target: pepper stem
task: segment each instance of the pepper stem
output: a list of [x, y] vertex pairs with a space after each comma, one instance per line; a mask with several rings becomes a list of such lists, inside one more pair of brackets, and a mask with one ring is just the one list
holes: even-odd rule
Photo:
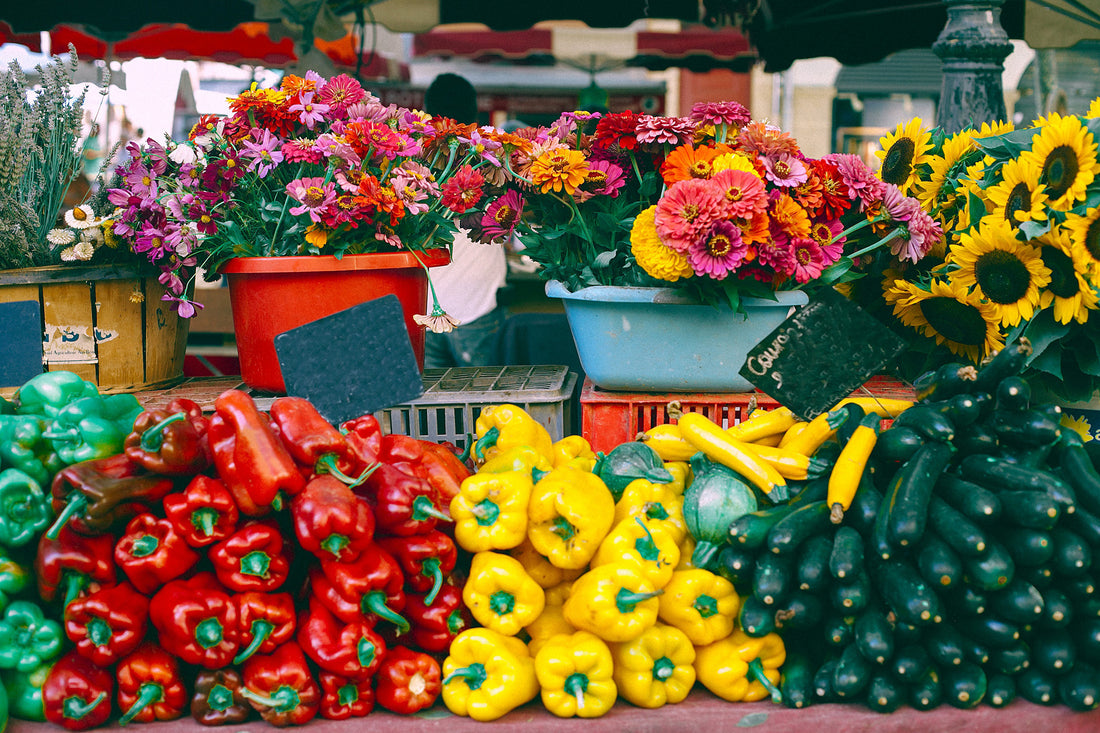
[[589, 681], [586, 675], [579, 673], [572, 673], [565, 681], [563, 687], [564, 691], [575, 696], [578, 710], [582, 710], [585, 704], [584, 699], [584, 694], [588, 686]]
[[446, 685], [455, 679], [462, 679], [470, 690], [478, 690], [486, 680], [488, 676], [484, 665], [480, 663], [474, 663], [468, 666], [460, 668], [455, 670], [442, 680], [442, 685]]
[[320, 543], [320, 547], [334, 556], [338, 561], [343, 550], [347, 548], [350, 543], [349, 537], [336, 533], [328, 535], [325, 540]]
[[86, 585], [87, 577], [78, 573], [70, 572], [65, 575], [64, 583], [65, 587], [65, 594], [63, 610], [73, 601], [77, 598]]
[[500, 429], [493, 425], [484, 435], [479, 438], [474, 445], [474, 453], [477, 463], [480, 464], [485, 461], [484, 450], [486, 448], [495, 446], [500, 434]]
[[85, 702], [78, 696], [74, 695], [66, 698], [63, 703], [63, 718], [70, 720], [81, 720], [93, 711], [99, 704], [105, 700], [107, 696], [107, 692], [100, 692], [98, 696], [90, 702]]
[[315, 465], [315, 472], [319, 474], [327, 473], [333, 476], [343, 483], [353, 488], [363, 483], [380, 464], [376, 463], [371, 465], [359, 476], [355, 478], [349, 476], [339, 469], [337, 465], [338, 456], [334, 453], [326, 453], [321, 456]]
[[139, 690], [139, 694], [133, 705], [120, 717], [118, 721], [120, 725], [125, 725], [131, 721], [148, 706], [162, 700], [164, 691], [163, 686], [156, 683], [147, 682], [142, 684]]
[[234, 664], [240, 664], [254, 655], [267, 640], [273, 632], [276, 627], [271, 622], [263, 619], [254, 620], [250, 629], [252, 636], [251, 642], [242, 650], [238, 654], [233, 661]]
[[214, 535], [220, 515], [218, 511], [210, 507], [202, 507], [193, 511], [191, 515], [191, 520], [194, 527], [206, 537], [208, 538]]
[[658, 680], [664, 681], [671, 677], [675, 670], [675, 663], [671, 661], [668, 657], [661, 657], [654, 662], [653, 671], [653, 677]]
[[782, 703], [782, 694], [780, 690], [767, 676], [759, 657], [748, 662], [749, 676], [762, 684], [769, 693], [773, 702], [778, 703]]
[[417, 521], [423, 521], [430, 517], [433, 517], [440, 521], [451, 522], [452, 518], [437, 508], [431, 498], [424, 495], [415, 498], [413, 502], [413, 507], [412, 518]]
[[70, 494], [65, 507], [60, 513], [55, 521], [44, 535], [51, 540], [57, 540], [61, 530], [69, 520], [84, 510], [88, 504], [88, 498], [82, 493], [72, 492], [77, 495]]
[[432, 578], [433, 584], [424, 600], [425, 605], [429, 606], [433, 603], [443, 584], [444, 578], [441, 568], [441, 563], [439, 558], [427, 558], [421, 565], [421, 575]]
[[240, 687], [240, 693], [246, 699], [260, 705], [274, 709], [279, 712], [288, 712], [295, 709], [300, 703], [300, 698], [294, 690], [283, 684], [271, 695], [264, 695], [253, 691], [247, 687]]
[[140, 446], [141, 450], [150, 453], [157, 453], [161, 448], [164, 441], [164, 432], [169, 425], [186, 419], [187, 415], [185, 412], [178, 412], [167, 417], [145, 430], [141, 435]]
[[635, 593], [624, 587], [619, 590], [615, 597], [616, 605], [620, 613], [631, 613], [636, 605], [647, 600], [658, 597], [664, 593], [663, 588], [649, 593]]
[[468, 433], [466, 439], [466, 444], [462, 452], [456, 455], [461, 462], [466, 463], [469, 459], [471, 450], [473, 443], [473, 435]]
[[365, 613], [372, 613], [394, 624], [398, 627], [399, 634], [403, 634], [410, 629], [410, 624], [405, 618], [387, 606], [385, 601], [386, 595], [381, 589], [365, 593], [361, 602], [361, 610]]

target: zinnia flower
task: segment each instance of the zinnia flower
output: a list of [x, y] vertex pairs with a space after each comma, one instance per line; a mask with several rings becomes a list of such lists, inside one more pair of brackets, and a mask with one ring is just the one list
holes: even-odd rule
[[709, 183], [719, 194], [721, 202], [721, 214], [724, 219], [749, 218], [755, 214], [767, 210], [768, 200], [764, 182], [755, 174], [735, 169], [728, 169], [717, 172]]
[[616, 148], [623, 151], [629, 151], [637, 148], [638, 142], [635, 133], [637, 125], [638, 115], [632, 112], [627, 112], [604, 115], [597, 124], [592, 143], [593, 148], [607, 150]]
[[678, 145], [685, 142], [690, 142], [693, 138], [696, 125], [691, 119], [682, 117], [660, 117], [645, 115], [638, 118], [635, 133], [638, 142], [645, 143]]
[[807, 172], [804, 164], [798, 159], [788, 154], [783, 153], [775, 156], [765, 156], [763, 162], [767, 179], [777, 186], [782, 187], [796, 187], [807, 181]]
[[732, 101], [724, 102], [698, 102], [693, 105], [689, 118], [700, 124], [740, 126], [751, 122], [751, 116], [747, 108], [739, 102]]
[[558, 148], [544, 153], [531, 163], [529, 176], [533, 183], [544, 193], [551, 191], [563, 191], [570, 196], [584, 182], [588, 169], [588, 163], [583, 152], [564, 148]]
[[793, 274], [796, 281], [801, 284], [817, 278], [820, 276], [825, 264], [824, 254], [817, 242], [812, 239], [792, 239], [789, 245], [793, 262]]
[[648, 274], [656, 279], [674, 282], [680, 279], [692, 276], [694, 271], [686, 256], [665, 245], [658, 236], [655, 225], [656, 206], [650, 206], [636, 216], [630, 235], [631, 251], [638, 265]]
[[299, 121], [308, 129], [312, 130], [317, 123], [324, 121], [324, 113], [328, 112], [330, 108], [329, 105], [319, 102], [313, 102], [314, 92], [309, 91], [301, 94], [299, 103], [290, 106], [290, 112], [299, 112]]
[[319, 90], [321, 101], [329, 106], [329, 110], [335, 118], [345, 118], [347, 109], [351, 105], [361, 101], [366, 98], [366, 93], [359, 82], [346, 74], [340, 74], [327, 81]]
[[441, 201], [443, 205], [455, 213], [460, 214], [465, 212], [479, 201], [483, 195], [484, 177], [466, 163], [441, 187]]
[[516, 190], [510, 189], [503, 195], [499, 197], [488, 206], [481, 220], [481, 226], [489, 241], [497, 241], [509, 238], [513, 233], [523, 207], [523, 198]]
[[286, 187], [287, 194], [294, 200], [300, 202], [300, 206], [290, 207], [289, 212], [294, 215], [299, 215], [308, 212], [312, 221], [316, 223], [321, 221], [321, 212], [335, 200], [335, 185], [331, 182], [325, 183], [324, 177], [307, 177], [291, 181]]
[[268, 130], [262, 130], [254, 129], [252, 134], [256, 141], [243, 141], [244, 151], [240, 154], [242, 158], [251, 159], [252, 161], [247, 168], [247, 172], [254, 172], [261, 179], [267, 176], [284, 158], [281, 148], [282, 141]]
[[882, 198], [886, 185], [870, 170], [859, 156], [852, 154], [829, 154], [823, 160], [833, 163], [840, 178], [849, 191], [851, 196], [859, 199], [861, 203], [860, 210], [865, 211], [868, 206]]
[[685, 252], [703, 233], [713, 222], [720, 218], [721, 202], [718, 194], [706, 181], [692, 179], [675, 183], [661, 198], [657, 205], [655, 215], [656, 230], [662, 241], [678, 252]]
[[696, 274], [718, 280], [724, 280], [732, 270], [736, 270], [744, 260], [748, 246], [742, 241], [739, 228], [729, 221], [718, 221], [712, 225], [708, 231], [689, 247], [687, 254], [688, 260]]
[[322, 152], [317, 148], [314, 140], [309, 138], [295, 138], [286, 141], [282, 144], [281, 151], [286, 161], [297, 163], [305, 163], [316, 164], [320, 163], [323, 158]]

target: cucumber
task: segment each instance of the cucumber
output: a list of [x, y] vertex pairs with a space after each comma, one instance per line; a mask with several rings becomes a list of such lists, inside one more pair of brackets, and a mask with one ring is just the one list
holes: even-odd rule
[[992, 454], [996, 452], [999, 446], [997, 436], [990, 425], [983, 420], [969, 425], [957, 435], [952, 442], [957, 451], [959, 457], [977, 454]]
[[955, 551], [933, 532], [926, 532], [922, 540], [920, 549], [917, 556], [917, 565], [923, 578], [931, 584], [934, 588], [946, 590], [957, 587], [962, 583], [965, 571], [961, 560]]
[[961, 665], [942, 670], [942, 686], [944, 693], [944, 700], [951, 706], [962, 709], [972, 709], [981, 703], [987, 693], [987, 681], [985, 673], [979, 665], [969, 662], [965, 662]]
[[1075, 610], [1084, 616], [1085, 604], [1096, 598], [1096, 583], [1091, 573], [1083, 573], [1059, 580], [1059, 587], [1075, 603]]
[[751, 594], [743, 598], [738, 618], [739, 625], [746, 634], [751, 637], [763, 637], [775, 631], [774, 607], [768, 606]]
[[858, 617], [854, 626], [854, 639], [856, 647], [870, 661], [879, 665], [884, 665], [893, 657], [894, 649], [893, 628], [881, 609], [872, 607], [868, 609]]
[[929, 584], [924, 581], [912, 565], [899, 561], [887, 561], [878, 565], [875, 579], [884, 602], [894, 613], [898, 620], [916, 626], [938, 623], [942, 619], [941, 604], [938, 596]]
[[1001, 539], [1012, 555], [1017, 566], [1043, 566], [1053, 557], [1054, 547], [1049, 532], [1025, 528], [1006, 528], [1000, 532]]
[[888, 526], [889, 537], [895, 545], [906, 547], [919, 541], [924, 532], [928, 519], [928, 505], [936, 482], [947, 467], [953, 454], [951, 444], [932, 441], [922, 446], [899, 470], [894, 479], [890, 496]]
[[985, 613], [989, 606], [989, 595], [985, 592], [964, 584], [951, 598], [951, 608], [962, 614], [970, 616], [977, 616]]
[[783, 556], [766, 553], [758, 557], [756, 571], [753, 578], [753, 595], [767, 606], [776, 606], [784, 600], [794, 588], [794, 558], [787, 556]]
[[955, 436], [956, 429], [952, 420], [933, 404], [924, 403], [915, 405], [907, 409], [895, 418], [891, 426], [891, 430], [895, 427], [908, 427], [929, 441], [949, 443]]
[[1025, 624], [1037, 623], [1042, 619], [1044, 612], [1044, 596], [1033, 586], [1025, 580], [1016, 578], [1001, 591], [990, 595], [991, 611], [1001, 617], [1014, 623]]
[[872, 710], [879, 713], [890, 713], [896, 710], [904, 701], [903, 687], [889, 675], [881, 672], [873, 675], [867, 691], [866, 704]]
[[1017, 686], [1017, 692], [1020, 697], [1035, 704], [1046, 705], [1055, 705], [1058, 701], [1056, 683], [1053, 677], [1033, 668], [1029, 668], [1021, 673], [1016, 680]]
[[899, 464], [909, 459], [926, 440], [923, 436], [910, 427], [891, 425], [891, 427], [879, 434], [871, 455], [877, 462]]
[[989, 667], [994, 670], [1003, 674], [1015, 676], [1030, 666], [1030, 648], [1024, 641], [1018, 641], [1008, 646], [999, 648], [990, 648], [990, 654]]
[[763, 545], [771, 528], [781, 519], [793, 511], [793, 507], [783, 504], [771, 506], [745, 514], [732, 521], [729, 528], [730, 542], [748, 549], [757, 549]]
[[996, 591], [1005, 587], [1015, 577], [1015, 565], [1012, 557], [1002, 543], [993, 540], [987, 547], [985, 552], [976, 557], [963, 557], [966, 581], [972, 586], [985, 591]]
[[987, 672], [987, 685], [986, 702], [996, 708], [1003, 708], [1010, 704], [1016, 697], [1016, 685], [1015, 680], [1012, 676], [998, 672]]
[[990, 424], [1000, 443], [1020, 447], [1052, 447], [1061, 435], [1060, 423], [1037, 409], [1014, 412], [996, 410], [990, 420]]
[[1001, 380], [1020, 374], [1033, 350], [1031, 345], [1026, 337], [1022, 337], [1015, 342], [1007, 345], [996, 353], [985, 363], [979, 369], [971, 391], [994, 394]]
[[1100, 547], [1100, 516], [1078, 506], [1074, 513], [1066, 517], [1065, 526], [1080, 535], [1091, 548]]
[[823, 613], [823, 604], [816, 595], [803, 591], [795, 590], [788, 597], [774, 612], [776, 630], [784, 632], [795, 631], [802, 631], [819, 628]]
[[818, 667], [813, 677], [813, 683], [814, 701], [821, 703], [833, 702], [838, 700], [833, 688], [836, 669], [840, 660], [834, 657], [826, 660]]
[[1064, 430], [1056, 449], [1061, 473], [1073, 488], [1081, 507], [1096, 515], [1100, 515], [1100, 476], [1078, 434], [1071, 430]]
[[908, 698], [909, 704], [915, 709], [921, 711], [931, 710], [939, 706], [943, 701], [943, 689], [939, 671], [933, 668], [928, 671], [922, 678], [910, 686]]
[[921, 645], [911, 644], [898, 650], [892, 661], [892, 670], [903, 682], [912, 683], [923, 677], [932, 666], [933, 662], [927, 651]]
[[829, 558], [829, 570], [833, 577], [839, 580], [845, 580], [854, 576], [862, 571], [864, 557], [863, 538], [856, 530], [846, 526], [842, 526], [836, 529]]
[[865, 609], [870, 601], [873, 590], [871, 580], [866, 571], [854, 575], [848, 582], [834, 582], [830, 587], [830, 594], [833, 607], [838, 611], [848, 614], [856, 614]]
[[943, 400], [965, 391], [969, 391], [977, 378], [977, 371], [973, 366], [958, 362], [950, 362], [918, 376], [913, 382], [914, 392], [917, 400], [924, 402]]
[[929, 502], [928, 513], [929, 526], [954, 550], [963, 558], [980, 556], [985, 550], [988, 544], [985, 532], [975, 524], [938, 497], [933, 496]]
[[1075, 493], [1071, 485], [1065, 480], [1042, 469], [1010, 463], [998, 457], [983, 455], [968, 455], [958, 463], [963, 477], [994, 491], [1028, 490], [1046, 492], [1059, 503], [1064, 514], [1071, 514], [1075, 508]]
[[1074, 619], [1074, 607], [1066, 594], [1056, 587], [1050, 587], [1041, 592], [1043, 610], [1038, 625], [1043, 629], [1064, 628]]
[[834, 672], [832, 690], [840, 699], [852, 699], [866, 689], [873, 673], [871, 664], [860, 652], [854, 642], [844, 649], [839, 656], [838, 663]]
[[1074, 667], [1077, 655], [1076, 648], [1072, 635], [1065, 629], [1055, 629], [1037, 635], [1031, 644], [1031, 653], [1032, 667], [1037, 669], [1046, 674], [1053, 676], [1064, 674]]
[[854, 638], [854, 626], [856, 618], [853, 616], [835, 613], [825, 619], [823, 626], [824, 639], [827, 646], [837, 650], [841, 650], [850, 644]]
[[1082, 575], [1090, 569], [1093, 561], [1093, 552], [1087, 542], [1077, 533], [1063, 527], [1056, 527], [1051, 532], [1051, 538], [1054, 550], [1050, 563], [1051, 570], [1059, 577], [1073, 577]]
[[1089, 664], [1078, 663], [1069, 673], [1057, 680], [1057, 688], [1058, 696], [1062, 703], [1071, 709], [1078, 712], [1096, 709], [1100, 703], [1100, 670]]
[[814, 696], [814, 674], [816, 668], [808, 654], [792, 649], [787, 654], [781, 669], [780, 689], [783, 705], [792, 708], [802, 708], [811, 704]]
[[1014, 526], [1042, 530], [1049, 530], [1054, 527], [1061, 515], [1061, 506], [1052, 496], [1044, 492], [1021, 490], [1011, 490], [1000, 493], [1003, 522]]
[[817, 534], [805, 541], [796, 563], [796, 582], [800, 590], [816, 593], [823, 592], [828, 586], [830, 582], [830, 576], [828, 566], [833, 544], [827, 534]]
[[1027, 410], [1031, 397], [1031, 388], [1027, 381], [1018, 375], [1013, 375], [1003, 379], [998, 383], [994, 396], [996, 410], [1016, 412]]
[[1081, 659], [1094, 664], [1100, 663], [1100, 619], [1087, 619], [1074, 625], [1071, 631], [1074, 636], [1078, 653]]
[[956, 395], [945, 401], [932, 404], [949, 419], [956, 430], [956, 437], [961, 428], [965, 428], [977, 421], [983, 412], [984, 400], [978, 398], [971, 394], [964, 393]]
[[873, 484], [873, 479], [869, 472], [865, 471], [861, 477], [859, 486], [849, 508], [844, 514], [843, 525], [852, 527], [863, 536], [868, 536], [874, 524], [882, 499], [882, 494]]
[[719, 575], [730, 581], [738, 590], [739, 594], [743, 595], [746, 589], [750, 589], [756, 565], [755, 552], [733, 545], [725, 545], [719, 550], [714, 563], [714, 571]]
[[963, 515], [975, 522], [983, 524], [995, 523], [1002, 514], [1002, 502], [996, 493], [964, 479], [956, 474], [943, 473], [935, 485], [935, 494]]
[[951, 624], [941, 623], [926, 631], [924, 645], [927, 652], [932, 661], [940, 668], [947, 668], [962, 665], [966, 660], [966, 642], [961, 632]]
[[959, 630], [976, 641], [993, 649], [1007, 647], [1020, 640], [1020, 626], [995, 616], [990, 613], [986, 613], [978, 617], [968, 618], [959, 620], [958, 625]]
[[815, 534], [822, 532], [830, 526], [830, 508], [826, 501], [815, 501], [800, 506], [777, 522], [768, 533], [766, 541], [767, 550], [775, 554], [793, 554], [805, 539]]

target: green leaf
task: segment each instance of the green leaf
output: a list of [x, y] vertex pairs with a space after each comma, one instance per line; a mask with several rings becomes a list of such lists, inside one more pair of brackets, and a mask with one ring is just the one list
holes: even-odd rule
[[849, 258], [843, 258], [823, 270], [821, 275], [816, 282], [823, 286], [832, 284], [841, 280], [851, 269], [854, 263]]
[[617, 254], [615, 251], [606, 251], [600, 253], [594, 258], [593, 267], [601, 269], [609, 267]]
[[1063, 379], [1062, 366], [1062, 350], [1060, 344], [1047, 349], [1037, 356], [1034, 356], [1028, 365], [1030, 369], [1050, 374], [1059, 379]]
[[1065, 337], [1070, 328], [1069, 324], [1061, 324], [1054, 321], [1052, 309], [1046, 309], [1035, 315], [1023, 331], [1023, 335], [1030, 340], [1033, 351], [1030, 361], [1034, 361], [1045, 352], [1047, 348]]
[[1021, 224], [1019, 228], [1029, 240], [1037, 238], [1047, 233], [1051, 230], [1051, 223], [1049, 220], [1039, 221], [1032, 221], [1030, 220]]

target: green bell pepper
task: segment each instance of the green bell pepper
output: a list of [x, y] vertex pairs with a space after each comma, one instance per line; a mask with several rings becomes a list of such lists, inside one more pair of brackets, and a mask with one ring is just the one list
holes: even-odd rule
[[49, 660], [29, 671], [5, 670], [0, 674], [0, 679], [7, 694], [8, 710], [10, 717], [23, 720], [45, 722], [42, 694], [42, 688], [49, 672], [56, 660]]
[[18, 389], [15, 395], [16, 413], [21, 414], [34, 414], [49, 417], [53, 417], [70, 402], [82, 397], [98, 395], [98, 389], [94, 383], [85, 380], [73, 372], [63, 370], [47, 372], [37, 375], [26, 382]]
[[9, 604], [0, 623], [0, 668], [29, 671], [58, 656], [61, 652], [63, 633], [58, 622], [45, 618], [41, 608], [31, 601], [19, 600]]
[[0, 545], [10, 548], [22, 546], [35, 539], [53, 520], [51, 505], [38, 482], [30, 475], [15, 468], [0, 470]]
[[0, 415], [9, 415], [15, 413], [15, 404], [0, 395]]
[[25, 589], [32, 577], [28, 569], [0, 553], [0, 609], [6, 608], [11, 598], [19, 594]]
[[30, 475], [43, 487], [48, 485], [54, 474], [65, 467], [49, 440], [45, 437], [49, 424], [49, 420], [39, 415], [12, 415], [0, 414], [0, 465], [16, 468]]
[[133, 429], [135, 419], [144, 410], [134, 395], [126, 393], [107, 396], [92, 396], [77, 398], [58, 411], [45, 435], [56, 451], [61, 461], [67, 465], [112, 456], [123, 452], [125, 439]]

